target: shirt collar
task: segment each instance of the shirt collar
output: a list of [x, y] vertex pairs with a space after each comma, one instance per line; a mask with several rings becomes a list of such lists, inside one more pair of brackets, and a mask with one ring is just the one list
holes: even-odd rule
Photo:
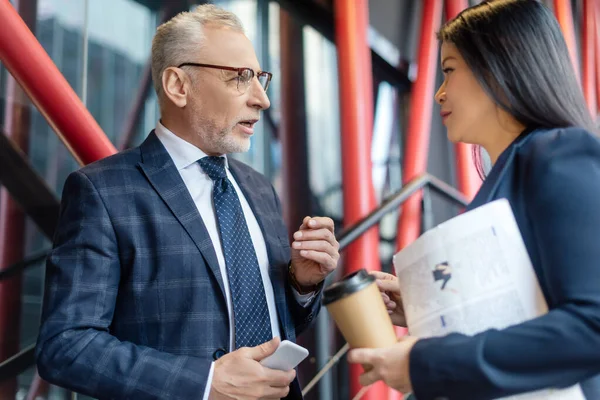
[[[178, 170], [182, 170], [195, 163], [202, 158], [208, 156], [202, 150], [178, 136], [165, 127], [160, 121], [158, 121], [155, 129], [155, 133], [168, 152]], [[227, 158], [224, 154], [222, 157], [225, 158], [225, 167], [228, 168], [228, 162]]]

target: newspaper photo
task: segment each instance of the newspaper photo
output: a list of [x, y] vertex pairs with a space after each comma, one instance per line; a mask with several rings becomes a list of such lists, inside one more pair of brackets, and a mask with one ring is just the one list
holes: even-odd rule
[[[472, 335], [491, 328], [502, 329], [548, 313], [548, 308], [510, 206], [507, 200], [500, 199], [458, 216], [428, 231], [413, 243], [394, 256], [394, 265], [400, 286], [408, 328], [410, 335], [423, 338], [454, 333]], [[579, 385], [564, 389], [546, 390], [503, 398], [517, 400], [586, 400]]]

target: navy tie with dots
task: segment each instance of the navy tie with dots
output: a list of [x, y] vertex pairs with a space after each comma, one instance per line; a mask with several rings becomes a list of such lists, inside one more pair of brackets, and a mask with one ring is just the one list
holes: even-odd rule
[[227, 177], [225, 167], [225, 158], [221, 157], [208, 156], [199, 160], [199, 164], [206, 174], [214, 181], [213, 200], [228, 277], [233, 306], [235, 326], [235, 347], [253, 347], [272, 339], [272, 333], [265, 291], [255, 251], [239, 198], [234, 187]]

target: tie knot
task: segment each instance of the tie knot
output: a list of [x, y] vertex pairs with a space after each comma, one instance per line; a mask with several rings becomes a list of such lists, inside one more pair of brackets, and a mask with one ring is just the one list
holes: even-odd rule
[[209, 177], [214, 181], [221, 179], [226, 178], [225, 163], [225, 158], [223, 157], [208, 156], [199, 160], [200, 166]]

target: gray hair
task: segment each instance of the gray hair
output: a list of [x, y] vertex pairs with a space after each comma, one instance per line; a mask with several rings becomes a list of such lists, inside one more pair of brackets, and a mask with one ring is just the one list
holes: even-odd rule
[[195, 61], [189, 59], [189, 55], [195, 53], [202, 44], [204, 37], [202, 28], [208, 25], [213, 25], [221, 27], [227, 27], [244, 34], [242, 23], [235, 14], [210, 4], [197, 6], [193, 11], [180, 13], [158, 27], [152, 43], [151, 58], [151, 66], [153, 83], [160, 103], [163, 95], [162, 80], [163, 72], [169, 67], [176, 66], [182, 63]]

